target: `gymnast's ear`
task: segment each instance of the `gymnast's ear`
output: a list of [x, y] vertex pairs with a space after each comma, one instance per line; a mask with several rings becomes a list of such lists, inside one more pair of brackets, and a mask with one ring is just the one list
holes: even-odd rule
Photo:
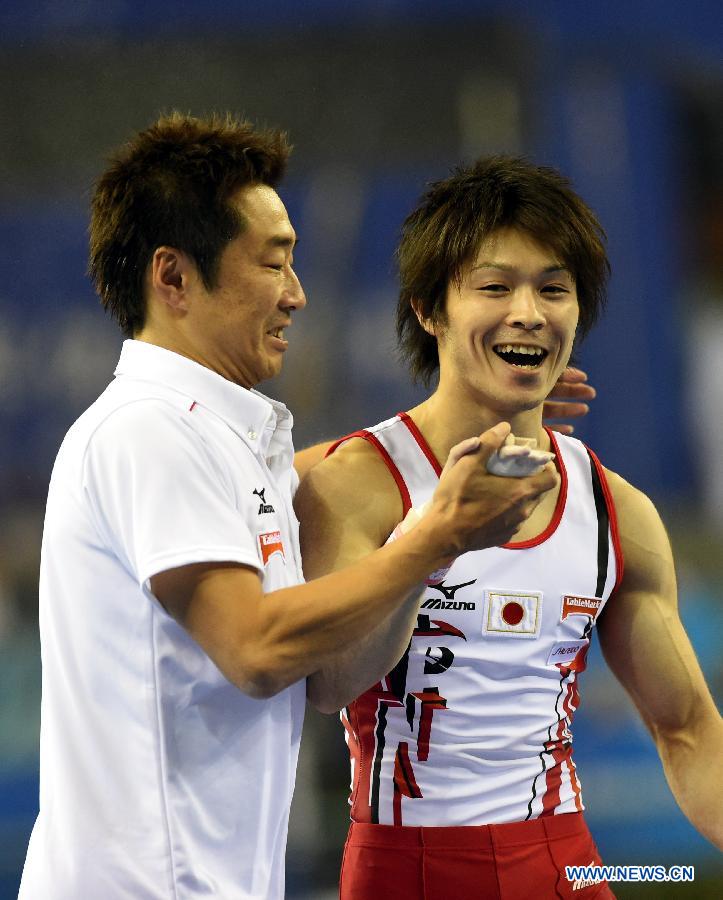
[[412, 308], [421, 327], [430, 335], [434, 337], [437, 337], [436, 325], [432, 318], [429, 318], [425, 316], [422, 308], [423, 304], [421, 300], [414, 298], [411, 301]]

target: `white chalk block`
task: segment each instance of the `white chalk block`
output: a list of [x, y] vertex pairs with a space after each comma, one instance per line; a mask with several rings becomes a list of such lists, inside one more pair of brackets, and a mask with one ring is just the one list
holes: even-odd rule
[[504, 477], [524, 477], [537, 473], [549, 462], [555, 457], [553, 453], [536, 449], [537, 441], [533, 438], [516, 438], [511, 434], [506, 438], [502, 447], [490, 457], [487, 463], [487, 470], [492, 474]]

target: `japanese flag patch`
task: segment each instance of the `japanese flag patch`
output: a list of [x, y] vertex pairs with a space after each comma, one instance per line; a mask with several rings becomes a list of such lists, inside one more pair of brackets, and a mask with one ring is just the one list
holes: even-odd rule
[[265, 567], [270, 559], [274, 554], [279, 554], [285, 562], [285, 553], [280, 531], [273, 531], [258, 534], [258, 541], [263, 564]]
[[483, 632], [498, 636], [533, 639], [539, 636], [541, 624], [542, 592], [504, 592], [491, 590], [486, 592], [485, 615], [483, 625]]

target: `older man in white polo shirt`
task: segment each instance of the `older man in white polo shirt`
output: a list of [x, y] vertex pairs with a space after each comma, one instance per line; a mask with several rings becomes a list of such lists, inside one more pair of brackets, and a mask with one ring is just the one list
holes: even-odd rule
[[465, 550], [506, 542], [557, 478], [549, 471], [518, 480], [487, 475], [484, 463], [509, 432], [504, 423], [463, 445], [434, 496], [430, 513], [407, 534], [354, 566], [304, 586], [292, 498], [298, 479], [292, 466], [291, 415], [252, 388], [279, 371], [287, 344], [285, 330], [306, 301], [291, 262], [296, 236], [276, 189], [289, 153], [283, 136], [228, 119], [201, 120], [175, 115], [160, 120], [119, 152], [95, 188], [91, 229], [91, 271], [104, 304], [127, 334], [115, 380], [69, 431], [59, 453], [51, 481], [43, 544], [40, 601], [43, 678], [40, 812], [30, 843], [20, 894], [21, 900], [185, 900], [206, 897], [234, 900], [283, 897], [283, 856], [305, 696], [305, 678], [348, 649], [403, 604], [427, 574]]

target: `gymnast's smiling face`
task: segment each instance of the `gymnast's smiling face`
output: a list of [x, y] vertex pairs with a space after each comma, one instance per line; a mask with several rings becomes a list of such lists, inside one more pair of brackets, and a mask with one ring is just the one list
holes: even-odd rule
[[562, 261], [549, 249], [520, 229], [504, 228], [494, 232], [483, 241], [477, 252], [461, 272], [459, 282], [451, 279], [447, 289], [444, 315], [439, 323], [421, 322], [437, 338], [440, 366], [440, 388], [452, 388], [457, 395], [466, 394], [505, 417], [515, 412], [540, 406], [569, 362], [580, 314], [574, 277]]

